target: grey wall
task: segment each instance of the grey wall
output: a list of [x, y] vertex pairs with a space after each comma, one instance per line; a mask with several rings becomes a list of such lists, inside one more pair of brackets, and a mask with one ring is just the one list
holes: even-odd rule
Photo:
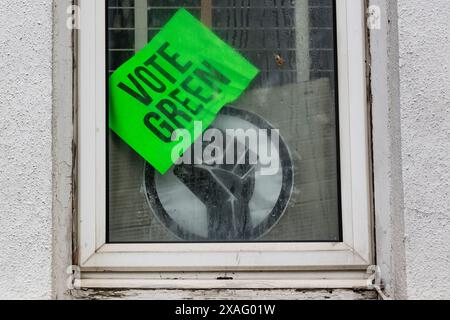
[[28, 1], [0, 0], [0, 183], [0, 298], [49, 298], [52, 294], [52, 282], [51, 278], [52, 266], [52, 0]]
[[427, 1], [423, 0], [371, 0], [369, 4], [381, 6], [381, 30], [371, 30], [371, 74], [375, 208], [377, 264], [381, 267], [383, 282], [389, 295], [396, 298], [450, 298], [450, 279], [448, 269], [450, 254], [449, 246], [450, 240], [450, 99], [447, 91], [450, 87], [450, 76], [448, 68], [450, 61], [450, 22], [448, 18], [450, 11], [450, 2], [446, 0]]
[[403, 206], [407, 296], [411, 298], [450, 298], [450, 279], [448, 267], [450, 263], [450, 89], [450, 1], [446, 0], [427, 1], [423, 0], [398, 0], [399, 24], [399, 62], [401, 129], [402, 173], [404, 196]]

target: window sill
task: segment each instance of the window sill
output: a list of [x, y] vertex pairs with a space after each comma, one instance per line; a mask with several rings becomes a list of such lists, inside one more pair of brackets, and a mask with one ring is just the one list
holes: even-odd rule
[[369, 274], [364, 270], [357, 271], [349, 271], [305, 272], [264, 272], [230, 273], [223, 274], [215, 273], [132, 273], [121, 273], [115, 272], [99, 273], [81, 272], [81, 279], [75, 280], [74, 287], [81, 289], [162, 289], [195, 290], [228, 289], [302, 289], [306, 290], [323, 289], [351, 289], [355, 290], [364, 289], [368, 289], [369, 283]]

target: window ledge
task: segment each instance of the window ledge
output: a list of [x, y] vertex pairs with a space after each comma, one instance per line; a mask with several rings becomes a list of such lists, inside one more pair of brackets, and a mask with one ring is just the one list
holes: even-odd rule
[[270, 273], [266, 272], [218, 274], [210, 273], [175, 273], [171, 274], [163, 273], [125, 273], [111, 272], [98, 274], [98, 273], [83, 272], [80, 279], [75, 280], [73, 287], [87, 289], [119, 289], [123, 288], [130, 289], [180, 289], [184, 290], [227, 289], [303, 289], [307, 290], [318, 289], [351, 289], [356, 290], [369, 288], [369, 275], [364, 271], [334, 272], [329, 272], [280, 272]]

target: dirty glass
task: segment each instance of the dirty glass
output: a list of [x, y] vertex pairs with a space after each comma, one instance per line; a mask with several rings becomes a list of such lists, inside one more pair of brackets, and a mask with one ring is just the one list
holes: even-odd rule
[[[179, 8], [185, 8], [261, 71], [238, 101], [224, 107], [212, 127], [232, 141], [232, 148], [242, 148], [244, 157], [248, 160], [256, 151], [242, 144], [243, 140], [227, 135], [227, 129], [254, 129], [271, 133], [264, 146], [274, 152], [269, 156], [279, 166], [269, 174], [261, 174], [261, 166], [249, 163], [229, 164], [177, 165], [165, 175], [160, 175], [131, 148], [112, 132], [108, 133], [107, 170], [107, 234], [109, 243], [224, 242], [298, 242], [341, 241], [340, 217], [339, 158], [338, 130], [334, 1], [330, 0], [107, 0], [107, 59], [109, 75], [147, 44]], [[207, 147], [207, 143], [200, 142], [201, 151]], [[225, 154], [230, 151], [226, 143]], [[259, 153], [255, 159], [263, 159]]]

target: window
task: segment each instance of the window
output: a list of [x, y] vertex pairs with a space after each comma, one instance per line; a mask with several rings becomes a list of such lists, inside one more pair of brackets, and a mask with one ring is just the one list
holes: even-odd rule
[[[131, 278], [142, 286], [155, 286], [151, 276], [144, 281], [136, 272], [202, 272], [208, 280], [207, 272], [241, 272], [266, 271], [258, 276], [262, 281], [273, 281], [273, 272], [288, 270], [301, 278], [318, 278], [309, 271], [334, 270], [319, 278], [343, 278], [349, 287], [364, 279], [365, 268], [371, 264], [369, 153], [368, 119], [365, 92], [365, 42], [363, 1], [303, 0], [169, 0], [117, 0], [95, 1], [81, 0], [82, 26], [79, 37], [79, 126], [79, 251], [85, 286], [114, 286], [113, 282], [101, 281], [96, 271], [107, 271], [109, 276], [117, 281]], [[261, 71], [240, 99], [222, 109], [212, 126], [222, 132], [232, 129], [278, 130], [279, 137], [273, 134], [267, 140], [266, 148], [277, 147], [269, 156], [278, 166], [268, 175], [262, 174], [261, 154], [257, 154], [257, 163], [231, 166], [219, 164], [205, 166], [177, 164], [162, 176], [106, 125], [109, 114], [107, 84], [110, 75], [151, 40], [179, 8], [185, 8]], [[243, 145], [246, 157], [259, 152]], [[239, 141], [234, 140], [233, 148], [239, 148]]]

